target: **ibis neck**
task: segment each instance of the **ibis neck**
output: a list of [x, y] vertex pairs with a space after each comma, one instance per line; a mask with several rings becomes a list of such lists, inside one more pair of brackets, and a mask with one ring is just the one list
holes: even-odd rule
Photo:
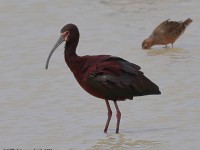
[[76, 48], [78, 44], [78, 40], [77, 42], [66, 42], [65, 47], [64, 56], [65, 54], [65, 60], [67, 64], [70, 68], [71, 70], [71, 65], [72, 67], [74, 63], [77, 59], [79, 57], [76, 53]]

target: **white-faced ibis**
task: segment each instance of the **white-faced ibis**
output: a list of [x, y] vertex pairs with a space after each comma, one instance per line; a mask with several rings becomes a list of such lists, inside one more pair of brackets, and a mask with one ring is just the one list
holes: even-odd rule
[[182, 22], [183, 21], [176, 22], [178, 21], [172, 21], [166, 20], [156, 27], [152, 33], [148, 38], [143, 41], [142, 46], [143, 49], [149, 49], [154, 45], [165, 45], [167, 48], [167, 44], [171, 43], [173, 49], [173, 44], [184, 32], [186, 28], [192, 21], [193, 20], [189, 18]]
[[121, 113], [117, 104], [117, 101], [123, 101], [127, 99], [131, 100], [136, 96], [150, 95], [157, 94], [161, 94], [158, 86], [151, 81], [140, 71], [140, 67], [121, 58], [108, 55], [83, 56], [79, 56], [76, 54], [76, 50], [79, 40], [79, 31], [76, 25], [72, 24], [67, 24], [61, 29], [60, 36], [58, 40], [51, 51], [48, 57], [46, 64], [46, 69], [48, 69], [49, 60], [52, 54], [60, 44], [64, 41], [66, 41], [64, 54], [65, 60], [68, 66], [73, 73], [76, 79], [82, 88], [90, 94], [94, 96], [105, 100], [108, 112], [108, 116], [104, 131], [106, 133], [109, 125], [112, 114], [112, 111], [109, 102], [109, 100], [113, 101], [116, 109], [117, 124], [116, 129], [116, 133], [119, 133], [119, 127], [120, 123]]

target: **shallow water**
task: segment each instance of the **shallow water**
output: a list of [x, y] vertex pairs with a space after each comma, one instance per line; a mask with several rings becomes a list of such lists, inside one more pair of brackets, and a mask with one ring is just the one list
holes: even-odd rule
[[[199, 34], [200, 12], [199, 8], [200, 2], [196, 0], [187, 1], [173, 0], [166, 1], [154, 0], [138, 0], [134, 1], [128, 0], [121, 1], [117, 0], [100, 0], [94, 1], [84, 0], [59, 0], [52, 2], [45, 0], [14, 1], [10, 0], [0, 0], [0, 27], [1, 39], [0, 62], [1, 66], [0, 90], [1, 94], [0, 103], [0, 149], [18, 148], [24, 150], [43, 149], [47, 148], [56, 150], [69, 149], [73, 150], [80, 149], [96, 150], [105, 149], [126, 149], [147, 150], [190, 149], [194, 150], [199, 148], [200, 130], [200, 110], [199, 91], [200, 83]], [[122, 115], [120, 134], [114, 134], [116, 121], [114, 114], [109, 127], [108, 134], [104, 134], [103, 130], [107, 116], [105, 102], [91, 96], [82, 90], [65, 64], [63, 57], [63, 45], [56, 51], [51, 59], [48, 71], [44, 69], [46, 59], [50, 50], [56, 41], [59, 35], [60, 28], [67, 23], [73, 23], [78, 26], [81, 34], [80, 42], [77, 51], [79, 55], [109, 54], [122, 57], [141, 66], [146, 76], [159, 85], [162, 95], [139, 97], [132, 101], [118, 102]], [[141, 43], [152, 31], [154, 27], [164, 20], [170, 18], [174, 20], [183, 20], [190, 17], [194, 20], [183, 35], [178, 39], [173, 48], [166, 49], [161, 46], [156, 46], [149, 50], [141, 50]]]

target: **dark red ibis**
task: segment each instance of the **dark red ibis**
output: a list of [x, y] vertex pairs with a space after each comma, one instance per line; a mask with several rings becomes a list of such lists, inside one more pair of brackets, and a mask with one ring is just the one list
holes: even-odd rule
[[119, 133], [119, 129], [120, 123], [121, 113], [117, 104], [117, 101], [123, 101], [127, 99], [131, 100], [136, 96], [152, 95], [157, 94], [161, 94], [159, 87], [146, 77], [144, 75], [140, 70], [140, 66], [129, 62], [121, 58], [108, 55], [83, 56], [79, 56], [76, 54], [76, 50], [79, 40], [79, 31], [76, 25], [72, 24], [67, 24], [61, 29], [60, 36], [58, 40], [51, 51], [48, 57], [46, 64], [46, 70], [48, 68], [49, 61], [52, 54], [61, 43], [65, 41], [65, 48], [64, 55], [66, 63], [70, 69], [73, 73], [76, 79], [82, 88], [90, 94], [98, 98], [105, 100], [108, 112], [108, 116], [104, 131], [106, 134], [112, 115], [112, 111], [110, 106], [109, 101], [113, 101], [116, 109], [117, 124], [116, 129], [116, 133]]

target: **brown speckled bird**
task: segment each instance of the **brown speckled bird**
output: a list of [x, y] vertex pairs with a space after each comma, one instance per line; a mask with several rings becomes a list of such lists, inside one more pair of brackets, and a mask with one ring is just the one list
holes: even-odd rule
[[152, 33], [148, 38], [143, 41], [142, 46], [143, 49], [149, 49], [154, 45], [165, 45], [167, 48], [167, 44], [171, 43], [173, 49], [173, 44], [184, 32], [186, 28], [192, 21], [193, 20], [189, 18], [184, 21], [179, 21], [179, 22], [166, 20], [156, 27]]

